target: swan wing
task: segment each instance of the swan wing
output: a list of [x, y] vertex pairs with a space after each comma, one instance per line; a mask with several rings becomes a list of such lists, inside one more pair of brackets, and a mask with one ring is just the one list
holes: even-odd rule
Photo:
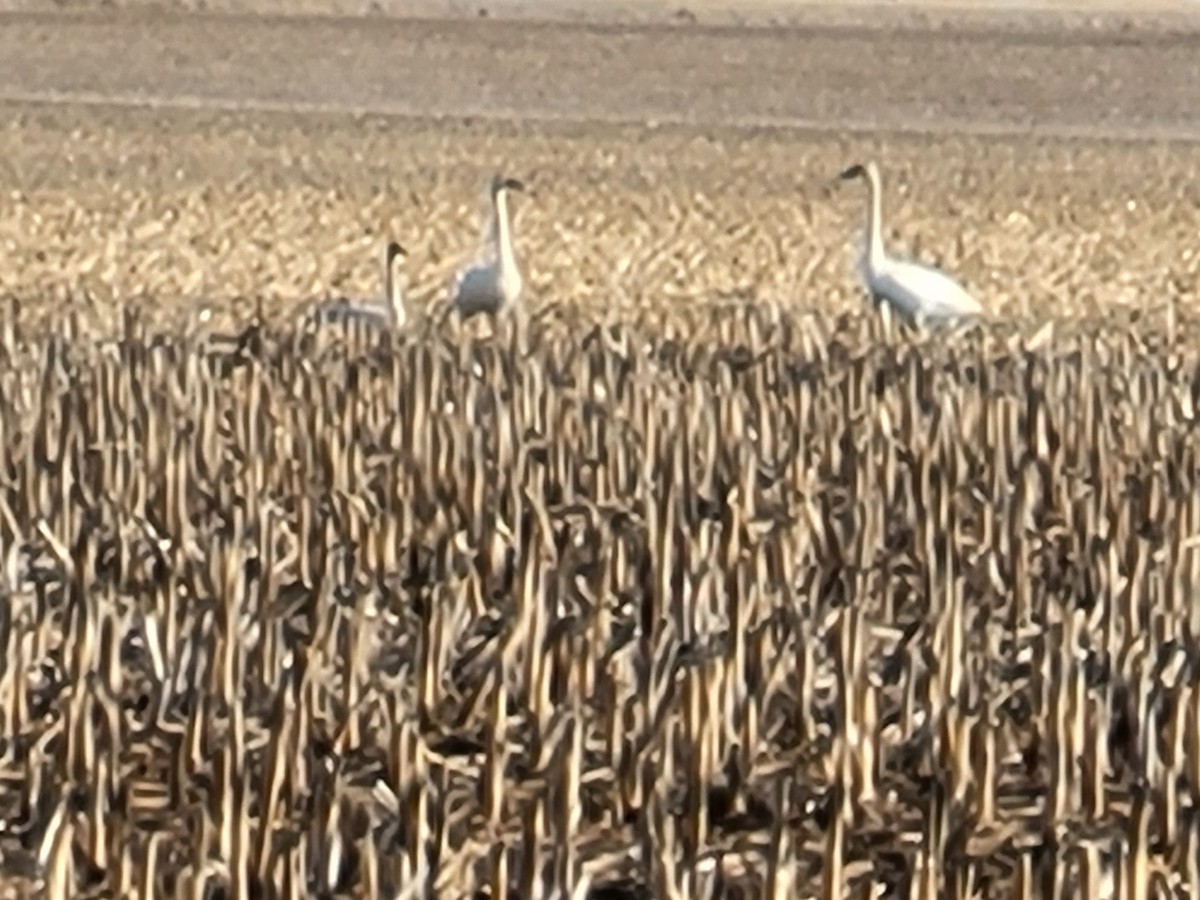
[[454, 304], [467, 314], [480, 311], [493, 309], [498, 304], [498, 295], [495, 270], [494, 266], [484, 263], [471, 266], [460, 271], [456, 279], [452, 294]]
[[315, 318], [319, 323], [328, 325], [347, 324], [381, 325], [388, 323], [390, 312], [371, 300], [351, 300], [345, 297], [319, 305], [315, 312]]
[[873, 294], [890, 304], [911, 321], [935, 323], [982, 314], [981, 305], [957, 282], [941, 270], [915, 262], [889, 260], [886, 265], [879, 268], [867, 282]]

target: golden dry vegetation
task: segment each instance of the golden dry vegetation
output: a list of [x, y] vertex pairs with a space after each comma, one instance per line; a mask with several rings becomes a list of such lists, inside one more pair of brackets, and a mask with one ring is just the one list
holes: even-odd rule
[[[10, 298], [0, 324], [0, 897], [578, 897], [1171, 897], [1200, 895], [1200, 612], [1194, 599], [1200, 512], [1196, 467], [1195, 165], [1190, 150], [1112, 145], [688, 134], [679, 131], [272, 122], [197, 115], [25, 112], [0, 135], [0, 291]], [[478, 232], [479, 189], [497, 166], [530, 183], [516, 222], [533, 315], [518, 323], [427, 326], [367, 349], [326, 346], [288, 325], [304, 299], [330, 291], [376, 293], [381, 238], [405, 243], [415, 306], [433, 310]], [[827, 180], [855, 156], [881, 158], [892, 244], [954, 268], [995, 320], [970, 334], [925, 339], [888, 331], [866, 313], [849, 265], [864, 198]]]
[[41, 886], [45, 896], [416, 897], [1174, 897], [1200, 894], [1200, 631], [1196, 349], [1166, 325], [1020, 337], [994, 327], [932, 340], [885, 334], [870, 316], [804, 316], [746, 303], [658, 312], [597, 325], [565, 312], [461, 332], [452, 322], [353, 350], [257, 325], [230, 343], [178, 333], [150, 340], [131, 319], [124, 343], [24, 335], [10, 324], [0, 343], [0, 540], [5, 598], [0, 605], [0, 863], [9, 896]]
[[388, 237], [409, 249], [406, 278], [415, 305], [427, 309], [443, 302], [453, 273], [478, 247], [487, 181], [497, 168], [522, 179], [531, 190], [515, 201], [517, 249], [527, 275], [528, 304], [597, 311], [695, 303], [717, 297], [767, 299], [804, 309], [847, 310], [863, 305], [851, 264], [863, 223], [864, 192], [859, 185], [830, 186], [834, 176], [853, 160], [876, 157], [883, 171], [886, 236], [892, 249], [951, 269], [993, 314], [1010, 319], [1089, 318], [1112, 310], [1194, 304], [1200, 282], [1195, 223], [1200, 194], [1195, 155], [1190, 147], [1005, 140], [870, 138], [618, 127], [420, 124], [415, 122], [121, 111], [72, 118], [67, 111], [19, 109], [0, 137], [0, 171], [7, 194], [0, 196], [0, 294], [21, 297], [27, 317], [53, 322], [70, 303], [99, 331], [111, 330], [113, 302], [138, 302], [151, 324], [174, 328], [202, 307], [212, 309], [214, 324], [232, 330], [260, 298], [274, 317], [290, 316], [304, 300], [333, 291], [366, 296], [379, 290], [377, 247]]

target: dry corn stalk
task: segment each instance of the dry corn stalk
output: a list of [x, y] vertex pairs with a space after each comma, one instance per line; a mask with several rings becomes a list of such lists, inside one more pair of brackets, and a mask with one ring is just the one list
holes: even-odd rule
[[5, 882], [58, 896], [198, 896], [218, 886], [231, 896], [587, 896], [601, 888], [682, 897], [757, 891], [775, 896], [1148, 896], [1162, 888], [1200, 894], [1200, 668], [1197, 600], [1196, 352], [1160, 333], [1058, 335], [1031, 347], [985, 330], [943, 341], [882, 340], [871, 320], [814, 321], [749, 307], [591, 327], [551, 314], [468, 339], [451, 324], [362, 347], [252, 329], [235, 341], [150, 337], [130, 318], [121, 341], [97, 348], [74, 336], [32, 339], [9, 327], [0, 348], [0, 644], [0, 866]]

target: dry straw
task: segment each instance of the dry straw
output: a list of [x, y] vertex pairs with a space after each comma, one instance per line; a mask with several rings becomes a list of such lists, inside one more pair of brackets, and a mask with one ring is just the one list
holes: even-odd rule
[[0, 345], [0, 852], [1, 892], [59, 897], [907, 897], [1200, 897], [1200, 630], [1195, 352], [1147, 331], [1039, 337], [1036, 351], [987, 330], [942, 340], [882, 339], [871, 319], [815, 320], [747, 307], [589, 326], [554, 315], [473, 335], [419, 329], [372, 345], [307, 345], [308, 336], [252, 329], [236, 340], [149, 339], [131, 319], [123, 340], [98, 348], [73, 337], [27, 338], [9, 322]]

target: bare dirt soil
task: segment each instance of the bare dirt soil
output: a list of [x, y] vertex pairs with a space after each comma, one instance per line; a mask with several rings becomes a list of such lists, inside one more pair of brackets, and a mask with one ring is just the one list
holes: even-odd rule
[[1200, 113], [1193, 99], [1200, 80], [1200, 31], [1154, 31], [1152, 16], [1132, 28], [1022, 28], [1019, 15], [973, 26], [969, 17], [944, 30], [911, 15], [903, 29], [882, 29], [865, 14], [841, 23], [781, 29], [447, 19], [315, 18], [159, 14], [135, 11], [104, 14], [11, 15], [0, 18], [0, 100], [258, 111], [351, 112], [532, 122], [647, 123], [750, 129], [764, 126], [877, 132], [1047, 135], [1136, 139], [1200, 139]]
[[1136, 4], [1114, 0], [0, 0], [0, 11], [47, 13], [147, 11], [153, 13], [203, 12], [236, 13], [241, 15], [510, 20], [575, 23], [668, 24], [687, 26], [697, 24], [742, 27], [802, 27], [844, 25], [886, 30], [911, 27], [1012, 29], [1042, 31], [1059, 28], [1113, 31], [1131, 27], [1175, 30], [1196, 28], [1200, 13], [1193, 0], [1144, 0]]

